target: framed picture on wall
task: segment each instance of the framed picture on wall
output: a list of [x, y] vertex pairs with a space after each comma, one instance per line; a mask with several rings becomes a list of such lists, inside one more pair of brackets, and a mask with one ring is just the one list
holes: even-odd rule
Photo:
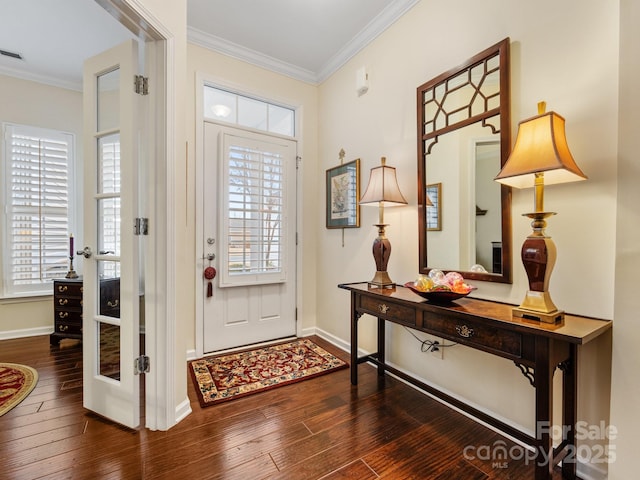
[[442, 201], [441, 197], [442, 183], [436, 183], [434, 184], [430, 184], [426, 186], [426, 194], [428, 198], [426, 217], [427, 231], [438, 231], [442, 230], [442, 217], [441, 219], [442, 211]]
[[360, 227], [360, 206], [358, 202], [360, 195], [360, 158], [327, 170], [326, 173], [326, 228], [353, 228]]

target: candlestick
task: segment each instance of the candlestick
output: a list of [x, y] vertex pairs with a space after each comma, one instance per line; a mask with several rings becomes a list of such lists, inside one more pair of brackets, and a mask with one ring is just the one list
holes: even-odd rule
[[70, 239], [69, 245], [70, 247], [69, 251], [69, 255], [70, 265], [69, 270], [65, 277], [66, 278], [71, 278], [69, 279], [78, 278], [78, 276], [74, 269], [73, 263], [74, 255], [74, 239], [73, 234], [70, 234]]

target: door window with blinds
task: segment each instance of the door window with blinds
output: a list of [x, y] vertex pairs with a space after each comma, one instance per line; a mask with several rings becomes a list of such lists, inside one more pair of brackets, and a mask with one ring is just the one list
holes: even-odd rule
[[51, 294], [53, 279], [65, 276], [69, 266], [69, 233], [74, 229], [70, 213], [73, 209], [74, 135], [67, 133], [34, 127], [10, 124], [3, 124], [3, 143], [2, 170], [3, 234], [0, 240], [2, 244], [2, 296], [15, 297]]
[[221, 201], [223, 214], [221, 221], [222, 244], [220, 250], [222, 258], [220, 263], [221, 271], [220, 287], [286, 282], [286, 236], [288, 219], [285, 210], [289, 170], [285, 163], [288, 159], [286, 144], [270, 143], [254, 141], [249, 138], [222, 133], [221, 189], [222, 196]]

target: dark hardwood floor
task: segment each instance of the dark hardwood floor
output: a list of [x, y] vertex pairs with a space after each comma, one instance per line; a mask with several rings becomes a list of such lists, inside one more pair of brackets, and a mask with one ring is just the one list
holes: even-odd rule
[[[27, 364], [39, 370], [38, 386], [21, 404], [0, 418], [0, 479], [7, 479], [241, 479], [358, 479], [427, 479], [446, 480], [519, 479], [533, 478], [533, 463], [515, 459], [480, 460], [483, 445], [489, 454], [497, 452], [495, 446], [514, 447], [512, 442], [410, 387], [390, 377], [379, 378], [374, 368], [366, 364], [360, 366], [360, 384], [356, 387], [350, 386], [348, 369], [203, 409], [199, 406], [190, 377], [188, 387], [193, 413], [169, 431], [130, 430], [114, 424], [84, 409], [82, 405], [82, 348], [77, 340], [62, 340], [59, 346], [50, 347], [48, 336], [0, 341], [0, 361]], [[311, 338], [322, 346], [348, 362], [348, 355], [318, 337]]]

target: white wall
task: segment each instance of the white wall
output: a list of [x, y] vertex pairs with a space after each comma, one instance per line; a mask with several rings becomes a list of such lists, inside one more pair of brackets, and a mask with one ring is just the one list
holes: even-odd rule
[[611, 423], [618, 428], [618, 437], [612, 440], [617, 458], [608, 471], [610, 480], [623, 480], [637, 477], [637, 440], [640, 429], [640, 411], [638, 407], [640, 396], [640, 377], [637, 372], [640, 361], [640, 330], [638, 319], [640, 304], [636, 279], [640, 269], [640, 191], [638, 184], [640, 177], [640, 137], [637, 130], [640, 125], [640, 92], [637, 87], [640, 74], [640, 6], [636, 0], [622, 0], [620, 20], [620, 115], [618, 175], [618, 219], [616, 237], [615, 319], [613, 333], [613, 357], [611, 403]]
[[[549, 221], [548, 231], [558, 247], [558, 260], [550, 283], [554, 303], [568, 312], [609, 319], [613, 318], [616, 190], [618, 63], [618, 9], [615, 2], [573, 0], [561, 2], [546, 0], [535, 2], [441, 0], [424, 0], [320, 86], [319, 180], [324, 170], [337, 164], [337, 152], [344, 147], [348, 159], [361, 158], [363, 185], [381, 156], [398, 169], [399, 184], [410, 206], [386, 210], [387, 233], [393, 248], [389, 266], [390, 278], [401, 284], [417, 276], [416, 141], [416, 87], [508, 36], [511, 40], [513, 139], [518, 121], [536, 114], [536, 103], [541, 100], [567, 119], [567, 135], [574, 157], [590, 179], [585, 182], [553, 186], [546, 190], [547, 208], [560, 214]], [[390, 361], [440, 387], [527, 430], [533, 430], [534, 390], [511, 362], [459, 346], [445, 351], [443, 361], [421, 353], [419, 343], [401, 328], [389, 327]], [[362, 207], [362, 228], [345, 231], [345, 247], [341, 248], [341, 231], [318, 229], [318, 327], [340, 339], [349, 339], [349, 296], [335, 287], [338, 283], [369, 280], [375, 271], [370, 246], [376, 235], [373, 225], [377, 211]], [[610, 340], [605, 337], [581, 349], [579, 416], [590, 423], [608, 422], [609, 360]], [[512, 286], [476, 282], [478, 296], [519, 304], [527, 288], [525, 271], [516, 257]], [[513, 233], [515, 253], [530, 230], [529, 221], [520, 214], [531, 210], [533, 191], [524, 189], [513, 194]], [[355, 71], [363, 65], [369, 70], [369, 92], [359, 98], [355, 92]], [[361, 320], [362, 348], [374, 351], [373, 321]], [[319, 227], [324, 223], [324, 199], [320, 195], [316, 213]], [[603, 465], [593, 465], [589, 474], [602, 475]], [[597, 218], [597, 229], [591, 226]]]
[[[7, 76], [0, 75], [0, 122], [6, 122], [59, 130], [75, 134], [76, 149], [75, 147], [77, 165], [80, 167], [82, 163], [82, 93]], [[53, 303], [50, 296], [31, 299], [0, 300], [0, 339], [31, 334], [42, 334], [53, 330]]]

